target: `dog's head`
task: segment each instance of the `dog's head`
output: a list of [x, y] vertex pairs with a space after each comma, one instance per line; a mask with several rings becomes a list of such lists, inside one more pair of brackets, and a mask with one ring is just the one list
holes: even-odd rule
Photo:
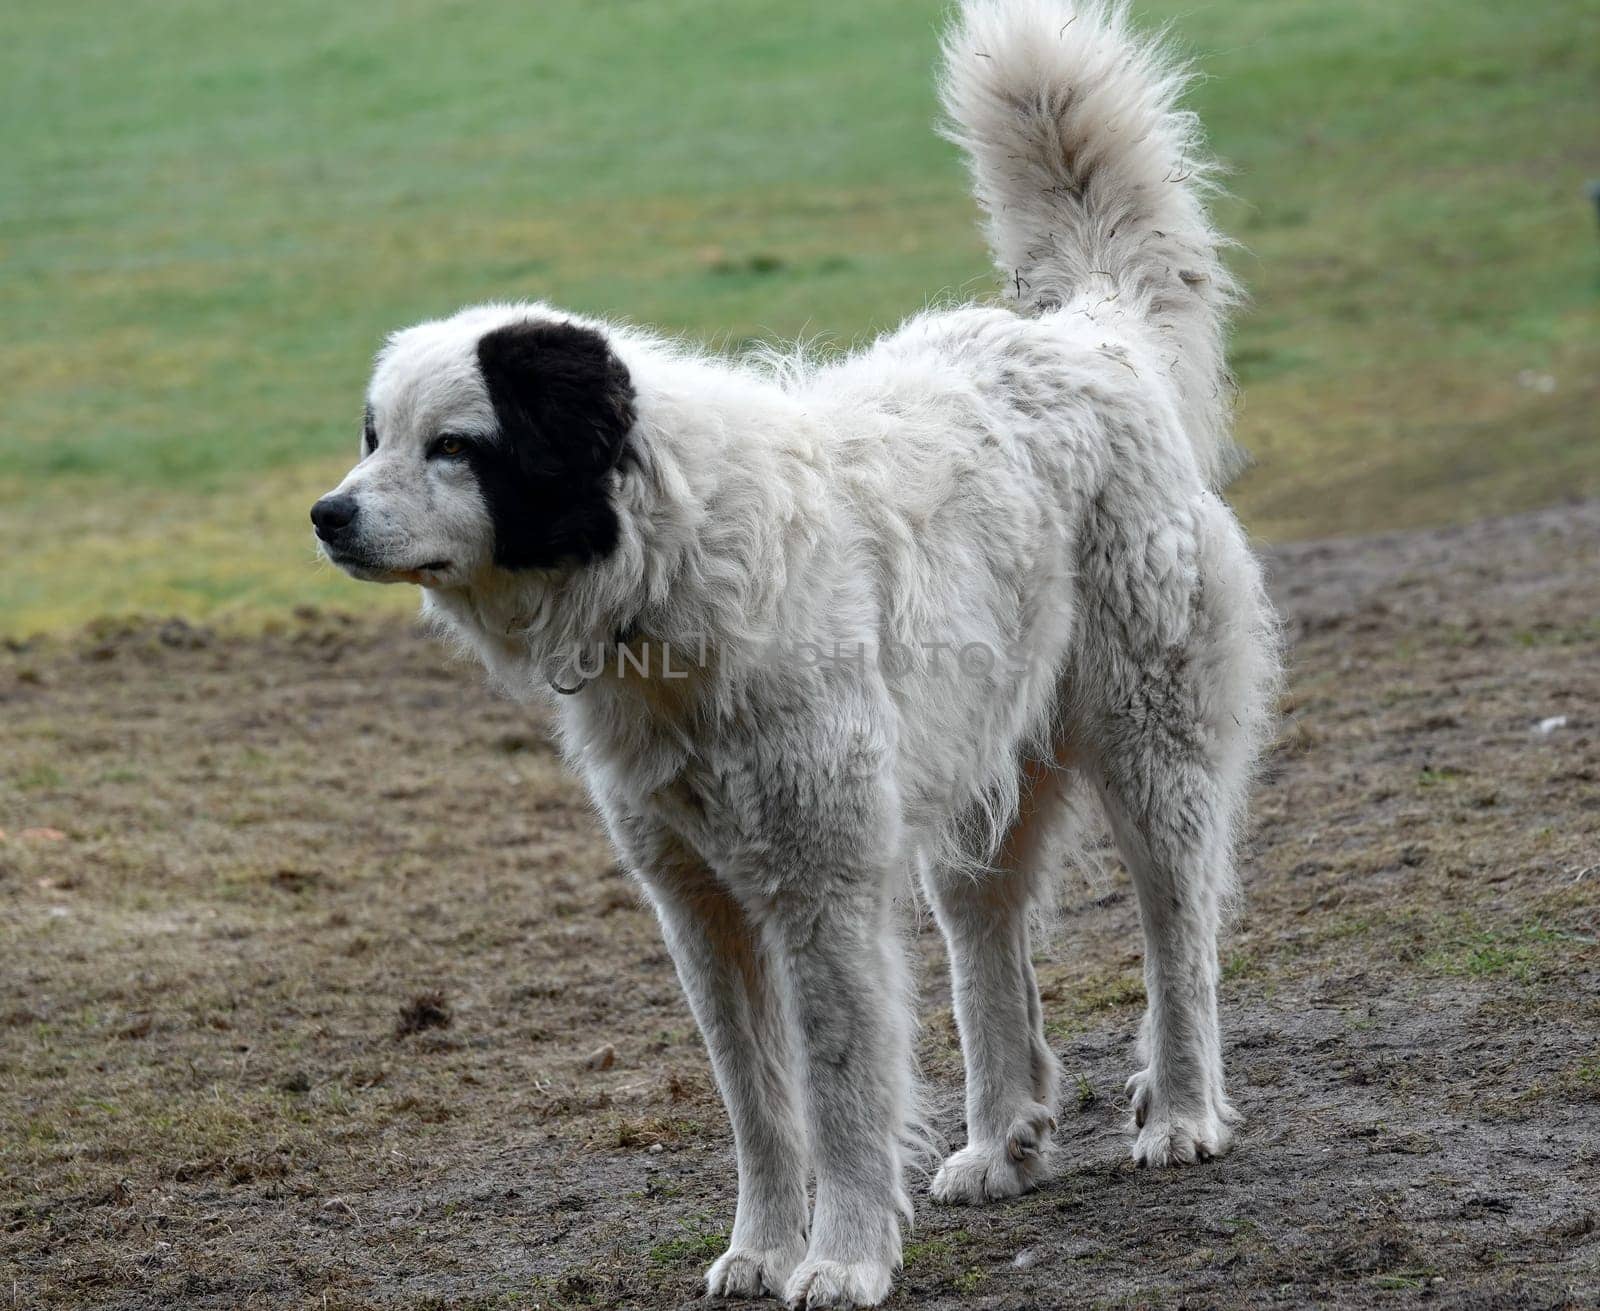
[[316, 535], [327, 558], [356, 578], [382, 582], [409, 581], [432, 587], [469, 587], [493, 570], [516, 571], [586, 563], [610, 553], [620, 531], [611, 493], [635, 418], [631, 378], [602, 331], [537, 306], [469, 310], [396, 333], [380, 353], [368, 391], [359, 462], [338, 486], [310, 510]]

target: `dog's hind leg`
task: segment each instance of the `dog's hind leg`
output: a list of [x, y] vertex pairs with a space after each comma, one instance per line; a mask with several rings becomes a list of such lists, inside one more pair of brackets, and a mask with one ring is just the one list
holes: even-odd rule
[[615, 825], [621, 843], [634, 861], [656, 911], [684, 989], [705, 1040], [713, 1070], [732, 1122], [738, 1168], [738, 1199], [730, 1246], [706, 1273], [708, 1293], [733, 1297], [782, 1296], [791, 1274], [805, 1254], [808, 1228], [804, 1134], [798, 1111], [784, 1009], [756, 930], [733, 895], [684, 847], [647, 820]]
[[1121, 855], [1133, 877], [1145, 940], [1146, 1015], [1140, 1032], [1139, 1057], [1144, 1066], [1127, 1084], [1137, 1132], [1133, 1155], [1140, 1165], [1192, 1164], [1225, 1153], [1238, 1117], [1225, 1097], [1217, 1009], [1217, 941], [1222, 897], [1231, 880], [1217, 781], [1193, 762], [1147, 760], [1126, 755], [1106, 768], [1104, 799]]
[[1042, 867], [1051, 829], [1066, 807], [1067, 772], [1033, 761], [1025, 770], [1020, 811], [991, 869], [975, 875], [960, 871], [924, 870], [924, 883], [948, 946], [955, 1011], [965, 1061], [968, 1145], [946, 1160], [930, 1188], [935, 1200], [951, 1203], [978, 1203], [1029, 1191], [1045, 1173], [1058, 1093], [1058, 1064], [1044, 1036], [1042, 1011], [1030, 953], [1029, 915], [1045, 871]]
[[[1162, 641], [1151, 640], [1134, 621], [1101, 621], [1094, 628], [1106, 641], [1083, 681], [1094, 684], [1099, 710], [1085, 727], [1086, 743], [1118, 846], [1133, 879], [1145, 941], [1146, 1014], [1139, 1045], [1141, 1068], [1127, 1084], [1137, 1133], [1132, 1155], [1142, 1165], [1189, 1164], [1225, 1153], [1239, 1117], [1225, 1096], [1217, 1006], [1218, 938], [1223, 906], [1233, 886], [1233, 831], [1243, 811], [1255, 751], [1269, 721], [1277, 671], [1275, 625], [1237, 527], [1219, 510], [1200, 517], [1194, 548], [1194, 579], [1182, 609], [1172, 605]], [[1158, 589], [1127, 566], [1124, 594], [1142, 596], [1150, 608]]]

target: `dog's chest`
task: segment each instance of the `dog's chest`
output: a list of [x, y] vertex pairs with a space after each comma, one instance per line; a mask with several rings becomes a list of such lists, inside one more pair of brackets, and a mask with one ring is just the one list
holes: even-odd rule
[[711, 868], [724, 871], [740, 863], [741, 854], [747, 854], [757, 834], [746, 807], [739, 805], [723, 778], [716, 776], [702, 766], [691, 766], [670, 783], [649, 795], [648, 806], [655, 817], [669, 828]]
[[620, 705], [609, 699], [607, 689], [592, 687], [562, 704], [562, 730], [570, 751], [601, 808], [649, 818], [670, 830], [710, 866], [724, 867], [760, 838], [759, 788], [752, 781], [750, 765], [726, 742], [706, 741], [703, 734], [694, 734], [686, 720], [643, 702]]

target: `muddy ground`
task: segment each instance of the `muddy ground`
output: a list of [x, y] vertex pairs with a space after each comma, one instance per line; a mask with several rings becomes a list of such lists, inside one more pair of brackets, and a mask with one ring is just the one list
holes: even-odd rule
[[[305, 614], [258, 639], [225, 639], [176, 624], [126, 626], [0, 653], [0, 1302], [20, 1307], [678, 1307], [692, 1302], [729, 1226], [733, 1186], [728, 1133], [667, 957], [534, 715], [487, 695], [478, 676], [411, 631]], [[921, 1199], [895, 1307], [1393, 1305], [1500, 1307], [1600, 1306], [1600, 503], [1588, 503], [1452, 531], [1282, 548], [1271, 556], [1275, 587], [1293, 634], [1293, 681], [1244, 860], [1248, 906], [1226, 945], [1225, 1024], [1231, 1085], [1249, 1124], [1231, 1157], [1190, 1171], [1137, 1172], [1129, 1162], [1121, 1090], [1141, 1001], [1136, 915], [1122, 875], [1071, 876], [1061, 927], [1039, 952], [1052, 1038], [1067, 1071], [1060, 1175], [1036, 1196], [986, 1210], [941, 1210]], [[961, 1141], [955, 1044], [933, 931], [924, 930], [924, 1058], [943, 1132]]]

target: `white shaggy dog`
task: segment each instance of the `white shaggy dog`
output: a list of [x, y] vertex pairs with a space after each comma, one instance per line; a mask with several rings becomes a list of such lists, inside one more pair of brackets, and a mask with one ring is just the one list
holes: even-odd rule
[[1104, 0], [967, 0], [946, 40], [943, 91], [951, 136], [966, 152], [1011, 304], [929, 311], [858, 353], [830, 362], [718, 359], [650, 334], [532, 304], [490, 305], [398, 332], [381, 352], [370, 387], [362, 460], [312, 514], [329, 558], [359, 578], [421, 583], [425, 610], [518, 694], [553, 694], [565, 749], [657, 912], [732, 1119], [740, 1186], [730, 1248], [707, 1273], [713, 1294], [785, 1296], [795, 1306], [872, 1306], [888, 1295], [910, 1212], [903, 1157], [916, 1138], [909, 1006], [894, 903], [918, 879], [947, 938], [967, 1074], [967, 1140], [932, 1180], [936, 1200], [977, 1203], [1027, 1191], [1045, 1171], [1058, 1086], [1028, 948], [1030, 912], [1046, 893], [1045, 841], [1091, 798], [1102, 803], [1137, 891], [1146, 942], [1148, 1008], [1131, 1088], [1139, 1163], [1189, 1164], [1226, 1151], [1236, 1116], [1224, 1093], [1216, 1010], [1218, 914], [1232, 884], [1231, 851], [1276, 680], [1275, 624], [1238, 524], [1215, 492], [1228, 457], [1223, 322], [1234, 293], [1203, 206], [1206, 170], [1194, 117], [1175, 107], [1182, 73]]

